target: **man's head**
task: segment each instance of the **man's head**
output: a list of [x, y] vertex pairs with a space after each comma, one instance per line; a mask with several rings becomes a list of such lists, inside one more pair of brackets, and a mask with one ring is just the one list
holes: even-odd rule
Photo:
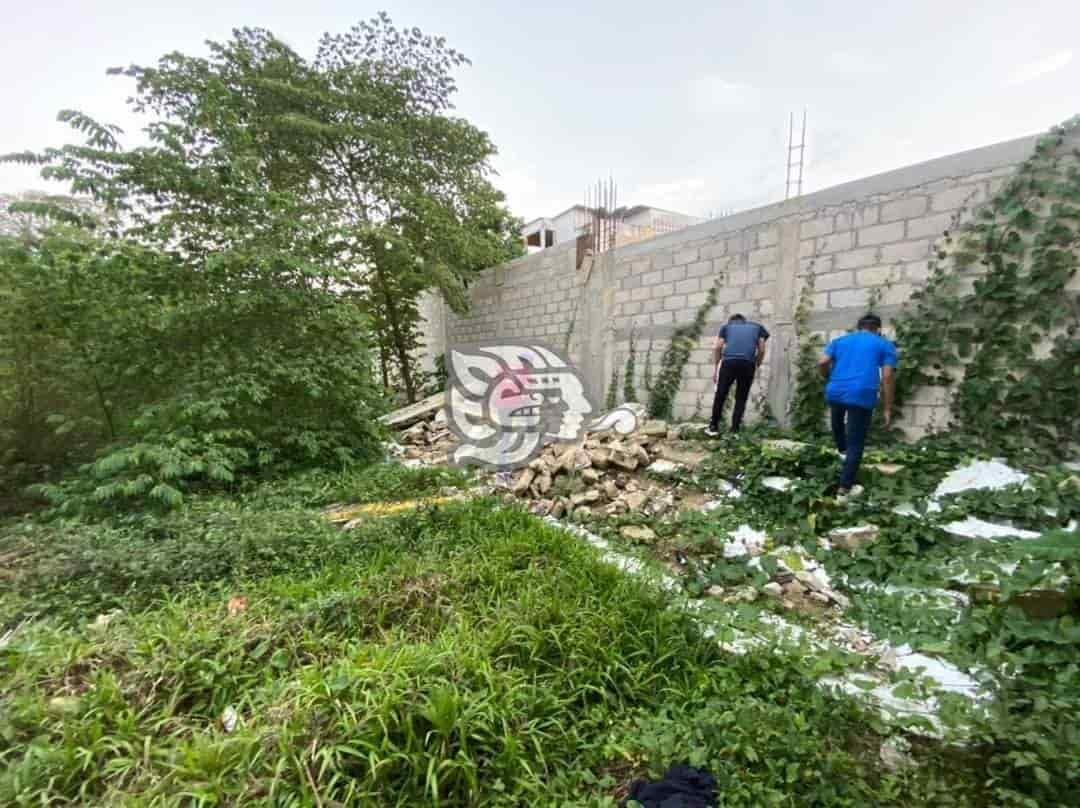
[[874, 333], [878, 333], [882, 326], [882, 321], [880, 317], [872, 313], [868, 313], [858, 321], [857, 326], [859, 330], [865, 330]]
[[729, 318], [729, 322], [744, 322], [745, 318], [742, 314], [736, 313]]

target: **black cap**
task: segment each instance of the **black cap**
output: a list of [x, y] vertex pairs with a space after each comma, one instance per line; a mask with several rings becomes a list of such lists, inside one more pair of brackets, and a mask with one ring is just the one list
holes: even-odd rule
[[860, 330], [872, 329], [873, 330], [880, 330], [882, 326], [882, 320], [877, 314], [869, 313], [865, 315], [858, 321], [857, 326]]

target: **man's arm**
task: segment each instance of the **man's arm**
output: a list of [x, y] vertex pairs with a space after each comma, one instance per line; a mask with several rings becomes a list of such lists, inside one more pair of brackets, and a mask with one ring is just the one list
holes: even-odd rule
[[892, 415], [892, 411], [895, 389], [895, 368], [886, 364], [882, 369], [882, 378], [881, 382], [882, 392], [884, 421], [887, 426], [891, 425]]
[[831, 372], [832, 358], [825, 354], [819, 357], [817, 364], [818, 370], [825, 379], [829, 378]]
[[725, 342], [723, 338], [719, 336], [717, 336], [714, 342], [713, 358], [714, 362], [714, 367], [713, 380], [715, 384], [718, 379], [718, 374], [719, 366], [722, 360], [724, 346]]

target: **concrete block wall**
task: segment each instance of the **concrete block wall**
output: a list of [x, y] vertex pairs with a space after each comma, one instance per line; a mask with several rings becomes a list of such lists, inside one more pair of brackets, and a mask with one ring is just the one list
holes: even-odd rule
[[[800, 198], [728, 216], [643, 242], [623, 246], [577, 268], [573, 243], [546, 250], [485, 272], [471, 289], [473, 308], [466, 317], [446, 316], [445, 344], [492, 338], [511, 340], [541, 339], [557, 348], [569, 347], [570, 359], [580, 367], [598, 404], [602, 404], [614, 370], [620, 375], [618, 400], [622, 401], [622, 378], [632, 334], [636, 348], [635, 384], [639, 400], [647, 400], [644, 381], [650, 343], [653, 376], [675, 329], [691, 321], [712, 286], [717, 286], [717, 305], [708, 313], [705, 333], [692, 351], [674, 407], [676, 418], [706, 417], [712, 403], [712, 341], [720, 326], [736, 311], [761, 322], [772, 332], [766, 363], [756, 378], [747, 417], [757, 417], [765, 405], [783, 419], [789, 404], [797, 343], [793, 319], [795, 308], [811, 274], [814, 281], [809, 329], [827, 339], [845, 333], [871, 305], [889, 323], [927, 278], [935, 243], [1001, 188], [1017, 165], [1032, 154], [1036, 139], [1032, 136], [964, 152], [816, 192]], [[901, 421], [913, 436], [947, 423], [948, 389], [922, 390], [905, 410]]]

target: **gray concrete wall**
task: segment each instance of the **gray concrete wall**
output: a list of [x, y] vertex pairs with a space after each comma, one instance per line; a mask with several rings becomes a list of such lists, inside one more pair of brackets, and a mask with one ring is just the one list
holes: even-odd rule
[[[1032, 153], [1037, 138], [1027, 137], [945, 157], [826, 189], [800, 198], [720, 218], [673, 233], [622, 247], [576, 269], [574, 244], [567, 244], [488, 270], [471, 288], [473, 307], [468, 316], [445, 315], [445, 343], [450, 345], [479, 339], [540, 340], [566, 350], [584, 372], [592, 394], [602, 402], [614, 368], [622, 372], [634, 334], [639, 400], [648, 400], [642, 383], [650, 344], [654, 373], [676, 327], [692, 320], [712, 284], [718, 286], [717, 306], [710, 311], [706, 331], [691, 355], [676, 402], [676, 418], [703, 417], [711, 404], [711, 343], [718, 328], [735, 311], [762, 322], [773, 334], [766, 363], [756, 380], [750, 410], [755, 415], [765, 400], [778, 417], [787, 414], [796, 345], [792, 314], [810, 273], [815, 279], [810, 329], [827, 338], [845, 332], [866, 310], [873, 294], [886, 323], [927, 279], [933, 244], [1003, 185], [1012, 170]], [[905, 413], [904, 423], [916, 434], [945, 421], [946, 390], [917, 396]]]

